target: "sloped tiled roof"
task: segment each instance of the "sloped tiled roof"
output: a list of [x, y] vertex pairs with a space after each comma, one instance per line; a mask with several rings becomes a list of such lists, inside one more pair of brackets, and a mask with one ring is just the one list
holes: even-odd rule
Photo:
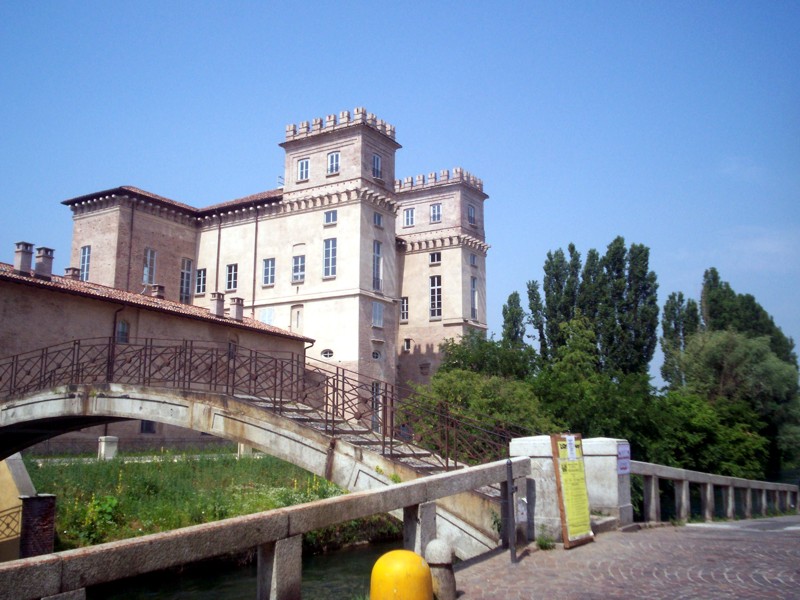
[[228, 209], [257, 202], [268, 201], [279, 201], [282, 197], [282, 188], [261, 192], [244, 197], [202, 208], [197, 208], [141, 189], [133, 186], [121, 186], [116, 188], [100, 191], [66, 200], [61, 203], [67, 206], [79, 205], [83, 202], [111, 196], [127, 196], [149, 201], [160, 205], [177, 209], [197, 217], [218, 211], [222, 209]]
[[4, 280], [51, 290], [55, 292], [67, 293], [100, 300], [106, 300], [183, 317], [221, 324], [230, 327], [247, 329], [310, 343], [312, 339], [263, 323], [257, 320], [246, 317], [240, 322], [228, 317], [217, 317], [211, 314], [209, 310], [201, 307], [129, 292], [89, 282], [85, 282], [54, 275], [49, 279], [35, 277], [33, 273], [18, 273], [10, 264], [0, 263], [0, 280]]

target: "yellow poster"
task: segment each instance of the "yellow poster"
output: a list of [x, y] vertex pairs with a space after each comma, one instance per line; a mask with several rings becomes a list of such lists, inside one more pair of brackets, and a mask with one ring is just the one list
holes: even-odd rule
[[567, 434], [554, 436], [554, 449], [558, 450], [555, 457], [562, 517], [564, 543], [566, 548], [585, 541], [591, 541], [593, 536], [591, 528], [590, 513], [582, 450], [582, 442], [579, 435], [571, 435]]

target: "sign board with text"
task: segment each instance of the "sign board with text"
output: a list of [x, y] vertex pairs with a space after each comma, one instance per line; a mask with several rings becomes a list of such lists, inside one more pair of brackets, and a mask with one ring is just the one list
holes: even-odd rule
[[551, 436], [554, 463], [564, 546], [567, 549], [593, 541], [593, 533], [591, 528], [590, 511], [585, 475], [582, 442], [580, 434], [557, 434]]

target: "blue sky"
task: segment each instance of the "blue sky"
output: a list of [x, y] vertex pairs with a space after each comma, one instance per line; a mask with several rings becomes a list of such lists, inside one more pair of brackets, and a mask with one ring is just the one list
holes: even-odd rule
[[674, 290], [698, 298], [704, 269], [714, 265], [737, 292], [753, 294], [789, 336], [800, 341], [800, 63], [800, 2], [281, 2], [0, 2], [0, 203], [0, 261], [11, 262], [15, 240], [55, 247], [57, 272], [68, 266], [71, 214], [60, 200], [120, 185], [132, 185], [195, 206], [205, 206], [275, 187], [283, 166], [281, 142], [285, 125], [363, 106], [397, 127], [399, 178], [461, 165], [484, 180], [487, 193], [488, 319], [491, 330], [500, 331], [502, 305], [514, 289], [524, 295], [526, 281], [541, 278], [546, 252], [574, 242], [583, 255], [593, 246], [602, 252], [615, 235], [648, 246], [659, 281], [659, 305]]

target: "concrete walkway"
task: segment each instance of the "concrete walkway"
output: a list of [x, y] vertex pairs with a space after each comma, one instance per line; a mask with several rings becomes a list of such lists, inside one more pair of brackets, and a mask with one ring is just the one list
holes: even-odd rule
[[595, 542], [569, 550], [538, 551], [531, 548], [520, 551], [518, 563], [511, 564], [508, 551], [496, 552], [462, 563], [455, 568], [459, 600], [518, 600], [568, 598], [582, 599], [635, 598], [660, 599], [800, 599], [800, 515], [777, 518], [689, 525], [680, 527], [667, 526], [626, 533], [616, 531], [599, 535]]

